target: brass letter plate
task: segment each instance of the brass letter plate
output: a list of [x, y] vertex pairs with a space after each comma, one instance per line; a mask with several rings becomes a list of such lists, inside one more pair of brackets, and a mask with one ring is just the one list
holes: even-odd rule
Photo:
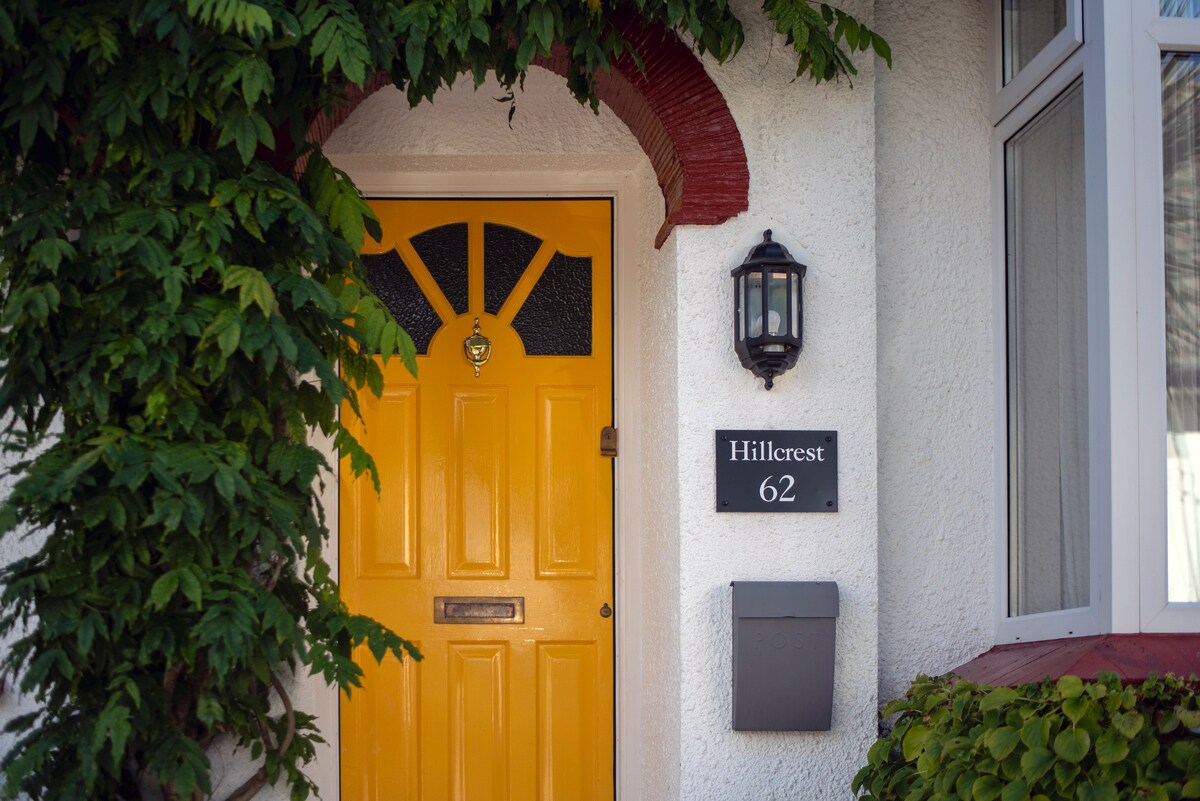
[[524, 597], [482, 597], [474, 596], [460, 597], [438, 596], [434, 598], [434, 624], [524, 624]]

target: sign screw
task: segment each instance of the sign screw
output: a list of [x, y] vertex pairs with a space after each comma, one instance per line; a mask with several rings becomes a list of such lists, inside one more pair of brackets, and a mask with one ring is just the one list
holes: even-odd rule
[[826, 506], [828, 507], [832, 507], [835, 503], [831, 500], [827, 500], [829, 501], [826, 501]]

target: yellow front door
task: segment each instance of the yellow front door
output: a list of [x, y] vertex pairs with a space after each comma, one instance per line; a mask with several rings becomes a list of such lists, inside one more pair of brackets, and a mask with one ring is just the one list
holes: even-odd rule
[[[364, 687], [341, 705], [342, 801], [583, 801], [613, 798], [614, 740], [613, 690], [612, 467], [599, 451], [600, 429], [612, 423], [612, 202], [589, 200], [389, 200], [372, 202], [384, 230], [382, 245], [369, 241], [363, 256], [372, 286], [414, 338], [420, 377], [414, 380], [395, 359], [386, 366], [383, 397], [365, 397], [357, 433], [377, 461], [383, 491], [377, 496], [369, 479], [351, 480], [343, 468], [340, 493], [340, 577], [343, 596], [353, 611], [371, 615], [418, 644], [424, 660], [377, 664], [363, 653]], [[491, 350], [477, 374], [464, 345], [479, 322], [476, 358]]]

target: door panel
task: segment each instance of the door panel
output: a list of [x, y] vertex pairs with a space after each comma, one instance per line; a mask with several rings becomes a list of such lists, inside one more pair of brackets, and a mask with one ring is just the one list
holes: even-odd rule
[[508, 411], [507, 394], [503, 387], [475, 390], [468, 387], [452, 389], [453, 427], [450, 438], [454, 445], [451, 467], [451, 521], [447, 532], [448, 574], [451, 578], [472, 578], [505, 577], [508, 573], [508, 527], [507, 504], [510, 490], [508, 478]]
[[395, 443], [395, 447], [382, 448], [374, 455], [381, 484], [389, 488], [388, 493], [376, 493], [371, 482], [360, 482], [355, 487], [355, 511], [358, 518], [353, 524], [363, 537], [358, 552], [357, 575], [365, 577], [415, 577], [417, 540], [417, 411], [419, 403], [418, 387], [388, 387], [379, 399], [366, 392], [361, 400], [364, 416], [375, 421], [373, 433], [384, 442]]
[[[396, 360], [385, 366], [384, 396], [363, 399], [363, 421], [351, 425], [377, 460], [382, 489], [377, 497], [369, 479], [353, 480], [341, 471], [340, 547], [342, 593], [352, 610], [372, 615], [420, 645], [423, 661], [375, 665], [368, 653], [357, 655], [365, 671], [364, 687], [341, 705], [342, 799], [503, 801], [605, 799], [613, 798], [613, 621], [598, 612], [612, 601], [612, 461], [599, 455], [599, 428], [612, 422], [612, 203], [607, 200], [478, 201], [474, 200], [373, 201], [384, 228], [383, 243], [369, 242], [363, 256], [370, 282], [418, 344], [419, 380], [414, 380]], [[434, 623], [434, 597], [524, 598], [522, 623]], [[477, 317], [492, 354], [477, 378], [462, 347]], [[450, 603], [447, 617], [481, 610]]]

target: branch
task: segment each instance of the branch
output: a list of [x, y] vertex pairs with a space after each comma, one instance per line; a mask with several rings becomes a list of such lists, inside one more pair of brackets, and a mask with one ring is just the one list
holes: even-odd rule
[[286, 712], [288, 728], [287, 732], [280, 744], [278, 751], [281, 756], [289, 749], [296, 732], [296, 726], [295, 713], [289, 695], [273, 671], [270, 676], [272, 686], [280, 697]]
[[254, 797], [266, 784], [266, 767], [260, 767], [257, 771], [229, 796], [225, 801], [248, 801]]
[[176, 713], [176, 707], [173, 703], [177, 681], [183, 670], [183, 662], [177, 662], [170, 667], [164, 675], [163, 682], [163, 686], [166, 699], [166, 705], [169, 713], [172, 719], [181, 730], [183, 727], [183, 722]]
[[[289, 695], [273, 671], [270, 675], [271, 685], [279, 696], [284, 707], [287, 723], [287, 731], [278, 748], [274, 749], [281, 757], [286, 753], [293, 741], [296, 730], [295, 712]], [[225, 801], [249, 801], [265, 786], [267, 777], [265, 766], [260, 768], [230, 795]], [[264, 731], [264, 739], [269, 746], [270, 741]]]
[[276, 553], [273, 557], [275, 565], [270, 581], [265, 585], [268, 592], [273, 591], [277, 584], [281, 574], [284, 562], [285, 561], [280, 554]]

